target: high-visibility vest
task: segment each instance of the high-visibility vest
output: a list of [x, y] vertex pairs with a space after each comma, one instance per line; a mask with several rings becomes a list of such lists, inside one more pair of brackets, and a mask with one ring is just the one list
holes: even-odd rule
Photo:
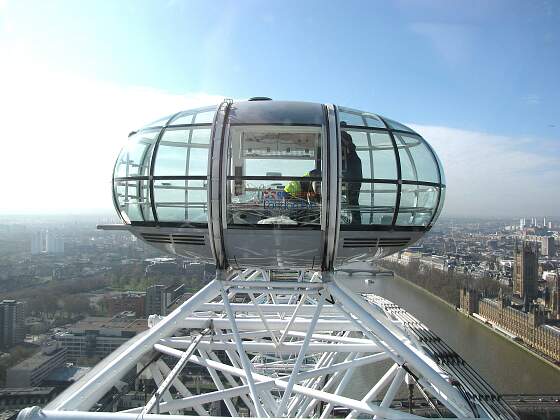
[[[296, 197], [301, 196], [301, 195], [303, 191], [302, 186], [300, 181], [293, 180], [293, 181], [288, 182], [284, 189], [285, 192], [290, 194], [292, 196]], [[307, 172], [304, 176], [305, 177], [309, 177], [311, 173]], [[309, 191], [305, 191], [306, 193]]]

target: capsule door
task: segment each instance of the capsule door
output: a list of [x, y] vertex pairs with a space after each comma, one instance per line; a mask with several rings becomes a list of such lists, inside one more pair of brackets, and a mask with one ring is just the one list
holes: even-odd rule
[[325, 200], [321, 152], [324, 148], [325, 134], [323, 125], [271, 124], [230, 124], [224, 137], [228, 139], [224, 145], [224, 174], [222, 202], [222, 224], [225, 256], [229, 265], [238, 268], [252, 266], [267, 268], [297, 268], [320, 269], [324, 250]]

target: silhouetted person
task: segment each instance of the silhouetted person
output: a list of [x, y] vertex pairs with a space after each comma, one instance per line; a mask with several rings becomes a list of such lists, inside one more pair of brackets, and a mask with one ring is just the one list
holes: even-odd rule
[[342, 163], [343, 161], [342, 174], [343, 179], [349, 179], [346, 183], [346, 193], [348, 205], [350, 206], [352, 219], [351, 224], [361, 224], [361, 213], [359, 207], [359, 193], [361, 188], [362, 170], [362, 163], [356, 151], [356, 147], [350, 134], [346, 131], [341, 131], [342, 145]]

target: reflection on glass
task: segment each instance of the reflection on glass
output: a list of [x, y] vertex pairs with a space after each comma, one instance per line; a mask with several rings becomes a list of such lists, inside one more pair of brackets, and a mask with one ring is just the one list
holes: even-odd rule
[[211, 124], [213, 121], [215, 113], [215, 108], [214, 106], [211, 110], [197, 113], [194, 118], [193, 123], [198, 124]]
[[154, 172], [154, 176], [194, 176], [207, 175], [208, 153], [208, 146], [210, 135], [210, 129], [192, 128], [183, 129], [166, 129], [159, 144], [156, 157]]
[[169, 125], [201, 124], [211, 124], [213, 120], [216, 110], [216, 106], [212, 106], [203, 108], [185, 111], [176, 116], [173, 120], [169, 122]]
[[158, 130], [140, 132], [130, 137], [126, 145], [121, 152], [118, 158], [115, 170], [115, 177], [144, 176], [149, 175], [149, 166], [153, 148], [156, 139], [160, 131]]
[[348, 191], [355, 187], [350, 183], [343, 183], [341, 210], [341, 225], [391, 225], [395, 208], [397, 189], [395, 184], [374, 183], [362, 182], [359, 191], [359, 195], [353, 204], [351, 194], [349, 199]]
[[134, 222], [143, 221], [153, 221], [153, 217], [149, 200], [148, 181], [146, 180], [115, 180], [115, 194], [119, 210], [125, 219], [126, 220]]
[[406, 185], [402, 185], [399, 213], [397, 219], [396, 224], [400, 226], [427, 226], [433, 215], [437, 201], [438, 187], [415, 185]]
[[341, 123], [341, 126], [359, 126], [377, 128], [386, 128], [382, 121], [374, 114], [352, 109], [343, 107], [339, 107], [339, 119]]
[[390, 119], [386, 118], [384, 118], [385, 121], [390, 128], [394, 130], [409, 131], [407, 132], [416, 133], [412, 129], [405, 125]]
[[444, 205], [445, 199], [446, 188], [442, 186], [441, 191], [441, 195], [439, 201], [438, 210], [437, 208], [436, 214], [433, 220], [434, 222], [439, 218], [439, 214], [440, 215]]
[[199, 148], [192, 146], [190, 150], [189, 159], [189, 166], [187, 170], [187, 176], [206, 176], [208, 171], [207, 169], [208, 165], [208, 147]]
[[438, 166], [431, 152], [423, 139], [418, 136], [401, 134], [395, 134], [395, 137], [399, 151], [401, 166], [402, 179], [407, 180], [430, 182], [439, 183]]
[[173, 115], [168, 115], [143, 126], [143, 128], [156, 127], [161, 126], [165, 126], [165, 125], [172, 116]]
[[208, 145], [210, 141], [211, 132], [211, 128], [193, 128], [191, 131], [190, 135], [191, 135], [190, 139], [190, 143], [195, 144], [203, 144]]
[[207, 184], [205, 180], [154, 180], [154, 197], [156, 210], [159, 222], [183, 222], [206, 223], [208, 219], [207, 214]]
[[440, 182], [442, 185], [446, 185], [445, 173], [443, 167], [443, 166], [437, 154], [435, 153], [434, 153], [439, 170]]

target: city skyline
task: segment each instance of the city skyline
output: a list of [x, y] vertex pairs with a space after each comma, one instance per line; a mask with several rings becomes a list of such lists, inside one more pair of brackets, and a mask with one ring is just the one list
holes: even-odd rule
[[[0, 213], [82, 213], [94, 210], [112, 211], [110, 177], [114, 161], [129, 132], [148, 121], [182, 109], [219, 103], [224, 97], [240, 99], [262, 94], [277, 99], [329, 102], [373, 111], [409, 124], [431, 143], [443, 162], [448, 187], [443, 216], [519, 217], [525, 215], [556, 216], [560, 203], [556, 181], [560, 176], [560, 123], [556, 104], [560, 98], [554, 75], [560, 73], [558, 4], [531, 5], [521, 2], [447, 6], [444, 2], [427, 2], [421, 6], [404, 2], [388, 3], [378, 8], [350, 3], [340, 19], [338, 7], [317, 7], [318, 3], [270, 5], [249, 2], [233, 5], [171, 2], [160, 8], [148, 3], [130, 3], [75, 6], [70, 3], [4, 2], [0, 4], [0, 47], [7, 59], [0, 72], [0, 109], [7, 122], [4, 133], [6, 151], [0, 170], [3, 177], [20, 181], [7, 183]], [[330, 47], [321, 37], [323, 26], [331, 29], [335, 36]], [[170, 21], [166, 28], [153, 23]], [[373, 25], [366, 16], [376, 15]]]

